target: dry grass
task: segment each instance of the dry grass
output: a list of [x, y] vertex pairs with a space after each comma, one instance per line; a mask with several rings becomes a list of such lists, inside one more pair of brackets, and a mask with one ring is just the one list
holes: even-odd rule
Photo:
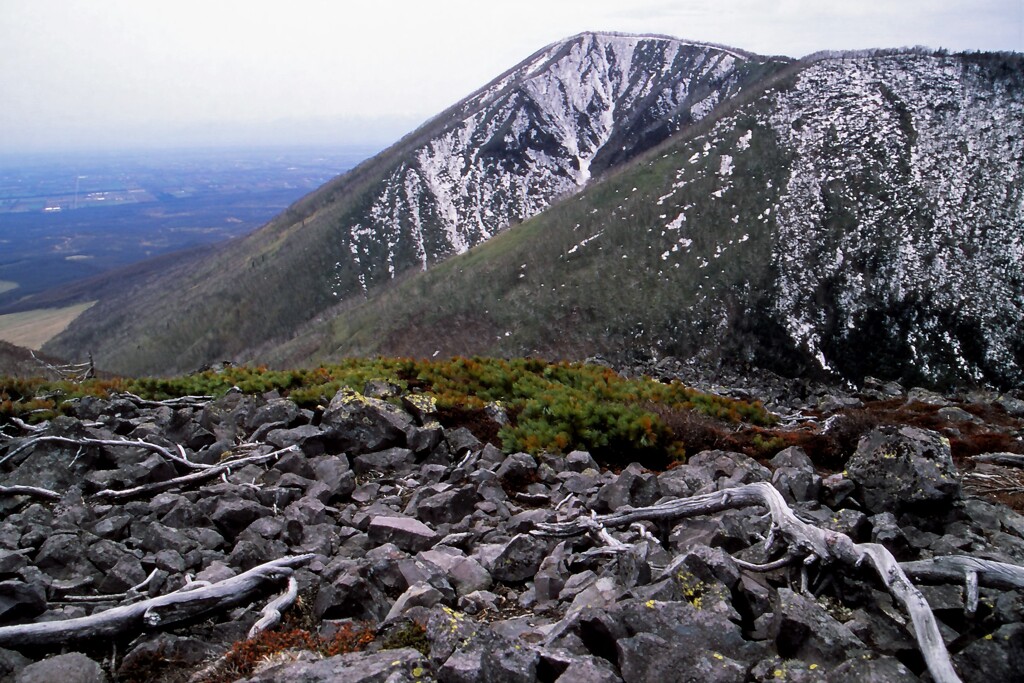
[[0, 339], [21, 347], [37, 350], [49, 340], [64, 330], [76, 318], [96, 302], [89, 302], [61, 308], [53, 309], [43, 309], [4, 315], [0, 315]]

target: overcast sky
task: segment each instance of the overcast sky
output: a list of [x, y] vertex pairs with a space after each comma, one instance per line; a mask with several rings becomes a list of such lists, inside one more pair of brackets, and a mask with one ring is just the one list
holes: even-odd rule
[[729, 45], [759, 53], [800, 56], [819, 50], [922, 45], [952, 49], [1024, 51], [1024, 0], [371, 0], [357, 2], [321, 0], [0, 0], [0, 153], [18, 150], [221, 144], [388, 142], [466, 95], [547, 44], [586, 30], [656, 33]]

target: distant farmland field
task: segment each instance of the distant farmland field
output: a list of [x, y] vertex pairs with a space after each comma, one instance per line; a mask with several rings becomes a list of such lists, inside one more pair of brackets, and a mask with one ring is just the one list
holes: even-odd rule
[[4, 315], [0, 315], [0, 339], [21, 347], [37, 350], [50, 339], [65, 329], [70, 323], [95, 302], [89, 302], [56, 309], [41, 309]]

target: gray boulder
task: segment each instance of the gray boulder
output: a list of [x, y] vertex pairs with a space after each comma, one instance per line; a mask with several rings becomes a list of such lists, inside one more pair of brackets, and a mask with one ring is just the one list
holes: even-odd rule
[[1002, 626], [987, 636], [977, 639], [953, 657], [954, 664], [962, 675], [965, 683], [985, 683], [993, 681], [1020, 681], [1024, 672], [1024, 623], [1015, 623]]
[[215, 503], [210, 517], [221, 533], [229, 540], [233, 540], [247, 527], [257, 519], [271, 514], [270, 510], [255, 501], [239, 498], [218, 498]]
[[655, 473], [645, 471], [643, 467], [637, 463], [630, 463], [614, 481], [602, 487], [599, 492], [594, 503], [594, 509], [600, 512], [612, 512], [626, 505], [637, 507], [652, 505], [659, 497], [660, 493], [658, 477]]
[[360, 454], [353, 458], [352, 468], [358, 476], [373, 471], [385, 473], [410, 470], [415, 465], [415, 453], [410, 449], [399, 447], [391, 447], [383, 450]]
[[437, 525], [437, 524], [458, 522], [470, 515], [473, 511], [478, 498], [477, 489], [471, 485], [450, 489], [423, 498], [416, 504], [415, 513], [418, 518], [427, 523]]
[[521, 488], [535, 480], [538, 464], [534, 457], [526, 453], [519, 452], [508, 455], [496, 470], [496, 474], [503, 484], [512, 488]]
[[906, 426], [877, 428], [862, 438], [854, 454], [847, 463], [846, 474], [857, 486], [860, 498], [869, 512], [873, 513], [910, 511], [927, 509], [929, 513], [945, 510], [961, 497], [960, 477], [953, 462], [948, 439], [933, 431]]
[[865, 645], [851, 630], [831, 616], [817, 603], [786, 588], [779, 588], [771, 631], [771, 635], [781, 656], [815, 662], [824, 665], [836, 665], [845, 661], [851, 651], [867, 649]]
[[461, 551], [451, 548], [438, 547], [432, 550], [424, 551], [418, 554], [418, 558], [437, 567], [443, 571], [460, 596], [464, 596], [473, 592], [490, 588], [493, 582], [491, 575], [476, 559], [464, 555]]
[[408, 434], [415, 430], [414, 418], [401, 408], [383, 400], [366, 396], [349, 389], [342, 389], [335, 395], [321, 419], [321, 426], [328, 431], [340, 449], [352, 454], [380, 451], [391, 447], [407, 445]]
[[82, 653], [74, 652], [55, 656], [26, 666], [14, 679], [15, 683], [105, 683], [108, 679], [99, 664]]
[[0, 622], [31, 618], [44, 612], [47, 606], [45, 592], [41, 586], [35, 583], [30, 584], [20, 580], [13, 579], [0, 582]]
[[490, 560], [482, 562], [495, 580], [507, 582], [517, 582], [525, 580], [534, 576], [548, 551], [548, 543], [540, 538], [526, 534], [518, 534], [500, 547]]
[[386, 543], [393, 543], [398, 547], [407, 552], [414, 553], [431, 548], [436, 544], [440, 537], [434, 530], [418, 520], [405, 517], [391, 517], [377, 516], [370, 521], [368, 532], [371, 543], [378, 545]]

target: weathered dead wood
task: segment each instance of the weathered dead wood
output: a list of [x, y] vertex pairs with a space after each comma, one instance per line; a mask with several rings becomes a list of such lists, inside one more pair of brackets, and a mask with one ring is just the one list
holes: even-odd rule
[[12, 485], [10, 486], [0, 485], [0, 496], [27, 496], [44, 500], [55, 501], [59, 501], [62, 496], [58, 493], [51, 490], [31, 486], [19, 485]]
[[204, 587], [181, 591], [131, 604], [117, 607], [90, 616], [59, 621], [0, 627], [0, 647], [46, 646], [99, 638], [109, 638], [124, 634], [171, 627], [180, 621], [206, 617], [247, 601], [263, 588], [264, 584], [292, 576], [293, 569], [309, 561], [315, 555], [304, 555], [287, 557], [262, 564], [239, 575]]
[[906, 574], [916, 580], [924, 582], [955, 583], [965, 581], [968, 575], [975, 574], [980, 586], [1009, 590], [1024, 588], [1024, 567], [1006, 563], [961, 555], [936, 557], [931, 559], [900, 563]]
[[970, 458], [974, 462], [994, 464], [1013, 467], [1024, 468], [1024, 455], [1005, 452], [999, 453], [989, 453], [972, 456]]
[[91, 498], [109, 501], [121, 501], [163, 492], [170, 489], [204, 482], [229, 473], [234, 469], [250, 464], [261, 464], [277, 458], [286, 453], [300, 450], [296, 444], [270, 453], [254, 455], [223, 462], [217, 465], [210, 466], [206, 469], [161, 482], [157, 482], [120, 490], [105, 489], [92, 494]]
[[772, 525], [766, 545], [769, 551], [779, 539], [792, 551], [804, 557], [804, 564], [819, 562], [823, 565], [838, 564], [857, 568], [866, 563], [871, 566], [889, 591], [900, 603], [910, 617], [919, 648], [933, 679], [939, 683], [961, 681], [953, 668], [933, 614], [923, 595], [915, 588], [890, 552], [883, 546], [871, 543], [858, 544], [844, 534], [810, 525], [797, 518], [780, 493], [767, 483], [754, 483], [725, 490], [671, 501], [652, 506], [562, 523], [538, 524], [534, 535], [565, 537], [575, 536], [592, 530], [595, 522], [606, 527], [621, 527], [640, 521], [670, 521], [756, 505], [769, 509]]
[[54, 602], [67, 603], [81, 603], [110, 602], [114, 601], [136, 599], [140, 596], [140, 592], [148, 586], [157, 575], [160, 570], [154, 569], [143, 581], [122, 593], [110, 594], [84, 595], [67, 595]]
[[972, 494], [981, 494], [990, 495], [1002, 493], [1011, 494], [1024, 493], [1024, 470], [1002, 466], [996, 466], [996, 471], [982, 471], [976, 470], [965, 473], [962, 478], [964, 490]]
[[144, 399], [130, 392], [121, 392], [114, 395], [126, 399], [141, 407], [203, 407], [215, 398], [209, 395], [191, 395], [162, 400], [160, 401]]
[[274, 627], [281, 621], [282, 611], [287, 609], [297, 600], [298, 590], [298, 584], [294, 577], [289, 577], [287, 589], [279, 596], [267, 604], [262, 610], [260, 619], [253, 625], [247, 635], [248, 640], [253, 638], [264, 631]]
[[31, 437], [17, 446], [0, 459], [0, 465], [20, 453], [40, 443], [54, 443], [82, 447], [90, 446], [103, 447], [115, 447], [138, 448], [154, 452], [170, 460], [193, 470], [204, 470], [215, 466], [192, 462], [184, 455], [184, 451], [179, 447], [180, 455], [160, 445], [140, 440], [113, 440], [109, 439], [77, 438], [49, 435]]

